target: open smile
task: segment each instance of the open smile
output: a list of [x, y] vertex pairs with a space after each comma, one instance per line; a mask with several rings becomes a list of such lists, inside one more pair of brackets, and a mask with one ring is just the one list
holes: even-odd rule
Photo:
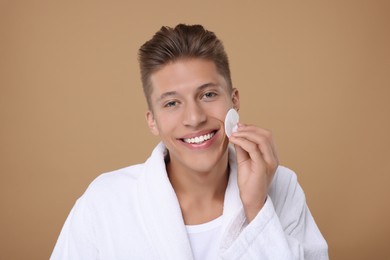
[[205, 134], [204, 134], [197, 136], [186, 138], [182, 138], [181, 140], [186, 143], [191, 144], [201, 144], [209, 140], [214, 136], [217, 131], [216, 130], [209, 133]]

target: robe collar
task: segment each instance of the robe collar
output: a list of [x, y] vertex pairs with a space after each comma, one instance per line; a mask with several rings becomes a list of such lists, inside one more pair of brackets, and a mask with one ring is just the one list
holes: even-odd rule
[[[164, 158], [167, 152], [165, 145], [161, 142], [156, 146], [151, 155], [145, 163], [138, 187], [139, 191], [139, 203], [142, 216], [148, 233], [151, 240], [159, 255], [163, 259], [193, 259], [192, 252], [178, 199], [168, 177]], [[223, 239], [221, 243], [221, 250], [226, 249], [235, 239], [238, 236], [245, 224], [245, 216], [243, 213], [243, 207], [239, 195], [239, 191], [237, 183], [237, 165], [235, 152], [233, 147], [229, 145], [229, 179], [224, 199], [223, 220]]]

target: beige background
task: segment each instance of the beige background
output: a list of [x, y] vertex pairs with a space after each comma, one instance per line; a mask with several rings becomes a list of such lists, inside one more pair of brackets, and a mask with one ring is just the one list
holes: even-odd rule
[[389, 157], [390, 109], [390, 8], [389, 1], [199, 1], [14, 1], [0, 0], [0, 7], [0, 204], [0, 259], [48, 259], [66, 217], [75, 201], [95, 177], [101, 173], [144, 161], [158, 140], [149, 133], [144, 118], [145, 104], [141, 89], [136, 55], [139, 46], [163, 25], [175, 26], [178, 22], [203, 24], [223, 40], [230, 57], [234, 85], [241, 91], [241, 120], [271, 129], [275, 134], [282, 163], [297, 171], [312, 212], [329, 245], [331, 259], [389, 259], [390, 220], [390, 161]]

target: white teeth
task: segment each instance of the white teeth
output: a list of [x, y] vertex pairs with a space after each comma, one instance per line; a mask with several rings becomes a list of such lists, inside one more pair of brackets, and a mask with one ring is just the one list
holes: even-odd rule
[[184, 142], [192, 144], [199, 144], [210, 139], [214, 136], [214, 132], [212, 133], [210, 133], [205, 135], [192, 138], [187, 138], [183, 139], [184, 141]]

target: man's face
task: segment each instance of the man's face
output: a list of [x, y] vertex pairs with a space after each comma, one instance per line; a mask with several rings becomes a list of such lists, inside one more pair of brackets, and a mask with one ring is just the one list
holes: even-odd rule
[[228, 90], [226, 80], [218, 73], [214, 62], [197, 58], [182, 59], [166, 65], [151, 76], [152, 93], [150, 97], [152, 108], [146, 113], [148, 124], [153, 134], [160, 136], [169, 151], [170, 162], [176, 169], [203, 172], [208, 172], [221, 163], [223, 156], [226, 160], [228, 140], [224, 131], [224, 119], [227, 111], [232, 107], [239, 108], [238, 92], [235, 88], [231, 94]]

